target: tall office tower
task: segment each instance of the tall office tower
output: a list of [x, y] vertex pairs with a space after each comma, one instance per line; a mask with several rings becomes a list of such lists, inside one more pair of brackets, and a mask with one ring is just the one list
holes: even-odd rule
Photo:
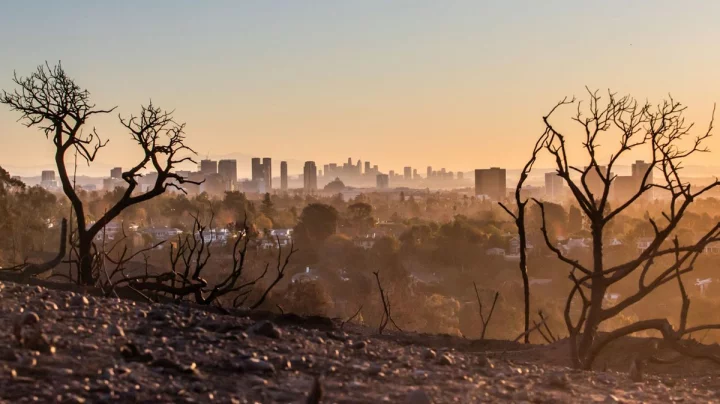
[[316, 165], [314, 161], [307, 161], [304, 165], [304, 171], [303, 169], [304, 179], [304, 188], [306, 192], [312, 192], [317, 190], [317, 170]]
[[561, 200], [564, 196], [565, 189], [564, 188], [564, 180], [554, 172], [545, 173], [545, 195], [548, 200], [557, 201]]
[[[593, 166], [588, 172], [585, 178], [586, 183], [590, 191], [595, 199], [601, 198], [604, 191], [605, 184], [603, 180], [600, 176], [597, 171], [599, 170], [604, 178], [607, 174], [607, 166], [596, 166], [598, 167]], [[612, 178], [612, 172], [609, 177]]]
[[390, 170], [389, 173], [389, 177], [392, 178], [395, 176], [395, 172], [394, 170]]
[[427, 168], [426, 178], [428, 178], [428, 179], [432, 177], [432, 172], [433, 174], [432, 168], [433, 167], [429, 166]]
[[41, 181], [44, 182], [50, 182], [55, 181], [55, 172], [51, 170], [46, 170], [41, 172]]
[[358, 159], [355, 169], [355, 173], [358, 175], [362, 174], [362, 162], [359, 160]]
[[349, 166], [353, 166], [352, 159], [351, 157], [348, 157], [347, 164]]
[[372, 172], [375, 173], [379, 173], [378, 165], [373, 165]]
[[404, 179], [409, 180], [412, 178], [412, 168], [410, 167], [404, 167]]
[[484, 195], [495, 201], [500, 201], [504, 200], [506, 193], [506, 170], [495, 167], [488, 169], [475, 169], [475, 195]]
[[370, 174], [371, 172], [371, 166], [370, 161], [365, 161], [364, 164], [364, 171], [366, 174]]
[[205, 160], [201, 160], [200, 165], [200, 172], [206, 175], [217, 174], [218, 172], [218, 166], [217, 161], [207, 159]]
[[376, 188], [379, 189], [387, 189], [389, 186], [389, 176], [385, 174], [377, 174], [376, 179]]
[[281, 161], [280, 166], [280, 172], [281, 190], [283, 191], [287, 191], [288, 187], [288, 171], [287, 162], [285, 161]]
[[[650, 164], [646, 163], [642, 160], [638, 160], [632, 164], [632, 176], [641, 182], [647, 172], [650, 168]], [[653, 174], [652, 169], [648, 175], [647, 183], [649, 184], [652, 183], [653, 178]]]
[[[223, 179], [226, 185], [226, 190], [230, 190], [237, 182], [237, 161], [228, 159], [226, 160], [220, 160], [218, 164], [218, 173]], [[228, 184], [231, 187], [227, 188]]]
[[265, 182], [266, 192], [270, 192], [272, 189], [272, 163], [271, 158], [265, 157], [262, 164], [263, 170], [263, 178]]
[[114, 167], [116, 168], [112, 168], [110, 172], [110, 178], [117, 179], [121, 179], [122, 175], [122, 168], [120, 167]]
[[263, 166], [260, 158], [252, 158], [251, 163], [251, 180], [254, 181], [258, 181], [264, 178], [263, 171]]
[[412, 175], [413, 179], [417, 179], [419, 178], [418, 176], [417, 169], [413, 169], [413, 171]]

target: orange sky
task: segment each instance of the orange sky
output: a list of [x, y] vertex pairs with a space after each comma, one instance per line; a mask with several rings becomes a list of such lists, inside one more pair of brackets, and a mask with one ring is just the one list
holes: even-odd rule
[[[720, 90], [717, 77], [720, 2], [616, 1], [589, 3], [566, 0], [552, 2], [425, 1], [388, 3], [372, 1], [340, 4], [318, 1], [263, 4], [173, 2], [169, 9], [155, 2], [149, 9], [138, 2], [71, 7], [14, 4], [0, 15], [0, 36], [13, 39], [0, 43], [0, 88], [11, 89], [12, 70], [27, 74], [43, 60], [62, 60], [67, 72], [91, 91], [100, 107], [117, 105], [124, 115], [138, 110], [138, 105], [151, 98], [157, 104], [176, 111], [177, 119], [187, 122], [189, 143], [203, 156], [215, 157], [232, 153], [323, 163], [344, 161], [349, 156], [379, 164], [382, 171], [401, 170], [404, 165], [465, 170], [489, 166], [520, 167], [542, 128], [541, 116], [564, 95], [583, 95], [585, 85], [632, 94], [641, 99], [660, 100], [667, 92], [691, 107], [687, 116], [704, 129]], [[0, 164], [22, 172], [51, 166], [52, 147], [39, 132], [25, 129], [15, 121], [18, 117], [0, 107]], [[91, 122], [112, 140], [98, 167], [131, 164], [134, 147], [112, 116]], [[29, 35], [25, 27], [44, 15], [55, 16]], [[707, 154], [695, 163], [714, 165], [718, 155]], [[60, 24], [74, 13], [79, 13], [79, 24]], [[708, 144], [720, 153], [720, 137]], [[241, 172], [249, 168], [249, 161], [238, 161]]]

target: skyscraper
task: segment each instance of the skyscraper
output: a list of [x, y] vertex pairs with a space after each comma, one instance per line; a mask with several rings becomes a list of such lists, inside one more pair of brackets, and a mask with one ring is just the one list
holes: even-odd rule
[[217, 161], [207, 159], [205, 160], [201, 160], [200, 165], [200, 171], [207, 176], [213, 174], [217, 174], [218, 172], [218, 166]]
[[237, 160], [220, 160], [218, 164], [218, 172], [222, 177], [225, 183], [230, 186], [228, 190], [235, 186], [237, 182]]
[[287, 191], [288, 187], [288, 173], [287, 162], [285, 161], [281, 161], [280, 166], [280, 172], [281, 190], [283, 191]]
[[316, 165], [314, 161], [308, 161], [304, 163], [304, 168], [303, 172], [304, 176], [304, 187], [305, 191], [309, 193], [317, 190], [317, 169]]
[[265, 157], [262, 164], [263, 170], [263, 178], [265, 182], [266, 192], [270, 192], [272, 189], [272, 173], [271, 158]]
[[484, 195], [495, 201], [501, 201], [505, 198], [506, 190], [506, 170], [500, 168], [495, 167], [488, 169], [475, 169], [475, 194], [479, 196]]
[[564, 188], [564, 180], [554, 172], [545, 173], [545, 195], [548, 200], [557, 201], [561, 200], [564, 196], [565, 189]]
[[370, 161], [365, 161], [364, 164], [364, 170], [365, 174], [370, 174], [371, 172], [371, 165]]
[[387, 189], [389, 186], [389, 176], [386, 174], [377, 174], [376, 179], [376, 188], [379, 189]]
[[41, 181], [44, 182], [48, 182], [55, 181], [55, 171], [50, 170], [46, 170], [41, 172]]
[[412, 179], [412, 168], [408, 166], [406, 167], [404, 167], [404, 176], [405, 180], [409, 180]]
[[120, 167], [114, 167], [116, 168], [112, 168], [110, 172], [110, 178], [117, 179], [121, 179], [122, 175], [122, 168]]
[[432, 177], [432, 168], [433, 167], [429, 166], [428, 165], [427, 170], [426, 178], [428, 178], [428, 179]]
[[417, 169], [413, 169], [413, 174], [412, 172], [413, 179], [417, 179], [419, 178], [418, 176]]
[[256, 157], [251, 159], [251, 177], [252, 181], [256, 181], [260, 180], [264, 178], [263, 171], [263, 166], [261, 162], [261, 159]]

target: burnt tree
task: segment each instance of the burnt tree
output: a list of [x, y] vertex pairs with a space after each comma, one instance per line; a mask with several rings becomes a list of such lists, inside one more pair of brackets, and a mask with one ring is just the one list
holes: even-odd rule
[[536, 141], [531, 157], [522, 169], [519, 180], [514, 191], [514, 201], [517, 207], [517, 212], [513, 212], [510, 208], [501, 202], [499, 204], [513, 219], [518, 232], [519, 246], [519, 268], [523, 283], [524, 305], [524, 343], [529, 344], [530, 326], [530, 293], [529, 280], [527, 266], [527, 235], [525, 223], [526, 207], [529, 198], [524, 198], [522, 194], [522, 188], [530, 173], [539, 153], [546, 145], [548, 138], [547, 132]]
[[[24, 126], [40, 128], [55, 147], [55, 161], [63, 191], [71, 202], [76, 222], [76, 236], [74, 240], [78, 254], [75, 264], [78, 272], [78, 282], [87, 285], [95, 284], [98, 276], [97, 266], [100, 254], [93, 241], [100, 231], [126, 208], [155, 197], [165, 192], [168, 187], [181, 188], [182, 184], [190, 181], [178, 175], [174, 169], [182, 162], [191, 161], [194, 151], [185, 145], [184, 124], [178, 124], [173, 120], [172, 113], [156, 107], [151, 103], [141, 107], [139, 115], [126, 118], [119, 117], [120, 122], [140, 148], [137, 164], [121, 174], [127, 187], [119, 200], [100, 218], [90, 225], [86, 221], [85, 206], [78, 195], [66, 165], [67, 153], [76, 153], [89, 164], [95, 160], [99, 151], [108, 145], [108, 141], [102, 139], [94, 128], [90, 131], [82, 131], [92, 116], [111, 113], [116, 108], [104, 109], [97, 108], [90, 100], [90, 93], [75, 83], [65, 72], [61, 65], [51, 66], [47, 62], [27, 77], [15, 75], [13, 80], [17, 88], [10, 92], [4, 90], [0, 96], [0, 103], [6, 104], [11, 110], [19, 112]], [[139, 188], [139, 179], [149, 172], [157, 177], [144, 193]]]
[[[610, 342], [625, 335], [648, 330], [659, 331], [667, 342], [681, 353], [689, 353], [680, 338], [692, 331], [720, 328], [717, 324], [687, 328], [685, 324], [689, 302], [685, 295], [681, 276], [693, 270], [696, 259], [710, 243], [720, 241], [720, 224], [716, 224], [708, 231], [687, 245], [680, 244], [676, 237], [682, 218], [694, 201], [720, 185], [717, 180], [704, 187], [695, 187], [681, 177], [682, 162], [693, 155], [707, 151], [703, 143], [712, 135], [713, 119], [707, 129], [696, 136], [691, 135], [692, 124], [685, 123], [684, 114], [686, 107], [670, 98], [657, 105], [639, 103], [629, 96], [620, 97], [610, 92], [604, 100], [596, 91], [588, 90], [589, 102], [585, 108], [579, 103], [570, 118], [580, 129], [584, 163], [578, 166], [571, 164], [566, 137], [550, 118], [564, 107], [576, 103], [575, 99], [564, 99], [555, 105], [543, 119], [545, 130], [542, 136], [547, 138], [545, 149], [553, 158], [557, 175], [562, 178], [570, 193], [589, 223], [591, 245], [591, 259], [587, 263], [567, 256], [550, 238], [545, 221], [545, 206], [538, 200], [543, 220], [541, 231], [549, 249], [570, 268], [569, 275], [573, 285], [565, 303], [564, 320], [568, 329], [572, 363], [579, 368], [590, 369], [597, 354]], [[609, 223], [634, 203], [650, 197], [653, 193], [665, 202], [662, 215], [646, 217], [653, 230], [652, 241], [633, 258], [620, 264], [606, 265], [603, 241]], [[680, 327], [675, 331], [667, 318], [643, 320], [613, 330], [601, 329], [605, 323], [669, 282], [678, 282], [683, 296]], [[649, 162], [635, 173], [635, 182], [623, 198], [613, 196], [615, 208], [609, 204], [617, 176], [612, 173], [622, 157], [645, 151]], [[634, 281], [637, 277], [637, 289], [616, 303], [606, 303], [604, 298], [609, 289], [623, 280]], [[600, 153], [600, 143], [615, 148]]]

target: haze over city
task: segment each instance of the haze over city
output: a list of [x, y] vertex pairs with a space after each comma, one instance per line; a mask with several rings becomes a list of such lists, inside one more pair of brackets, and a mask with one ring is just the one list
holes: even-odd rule
[[0, 402], [407, 403], [543, 402], [556, 403], [718, 402], [720, 366], [720, 142], [717, 120], [720, 1], [433, 0], [124, 1], [0, 2], [0, 300]]
[[[669, 93], [689, 107], [687, 118], [705, 126], [720, 86], [716, 79], [719, 56], [711, 50], [720, 37], [714, 17], [720, 10], [720, 3], [703, 1], [678, 2], [666, 1], [548, 2], [424, 1], [402, 2], [211, 2], [176, 1], [103, 3], [73, 1], [72, 7], [59, 3], [6, 2], [0, 14], [0, 35], [13, 40], [0, 41], [0, 88], [9, 87], [13, 69], [21, 73], [32, 70], [39, 61], [62, 62], [66, 70], [88, 89], [99, 107], [117, 107], [125, 115], [147, 99], [177, 111], [199, 156], [218, 159], [236, 152], [241, 176], [249, 176], [251, 156], [272, 156], [275, 161], [291, 160], [290, 173], [301, 174], [303, 161], [314, 160], [320, 165], [352, 158], [372, 161], [387, 170], [432, 165], [454, 171], [494, 166], [520, 168], [534, 139], [543, 129], [541, 118], [562, 96], [583, 95], [585, 85], [658, 101]], [[17, 117], [6, 109], [0, 109], [0, 128], [3, 138], [0, 160], [13, 171], [27, 176], [45, 167], [53, 146], [16, 123]], [[110, 139], [114, 152], [103, 155], [91, 169], [80, 165], [78, 172], [101, 176], [111, 167], [132, 164], [133, 144], [111, 114], [89, 122]], [[691, 163], [714, 165], [712, 155], [700, 155]], [[720, 149], [720, 137], [708, 140], [710, 149]]]

